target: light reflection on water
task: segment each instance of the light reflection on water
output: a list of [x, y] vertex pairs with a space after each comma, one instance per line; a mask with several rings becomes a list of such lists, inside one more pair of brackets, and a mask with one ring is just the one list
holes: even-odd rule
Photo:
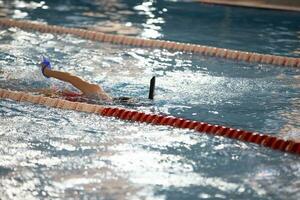
[[[4, 197], [17, 199], [26, 198], [56, 197], [65, 198], [83, 197], [88, 198], [98, 196], [105, 199], [126, 199], [145, 198], [162, 199], [172, 191], [183, 197], [190, 198], [206, 195], [223, 198], [233, 197], [233, 192], [238, 197], [246, 193], [252, 198], [259, 197], [266, 200], [270, 191], [273, 195], [287, 180], [282, 177], [290, 176], [292, 180], [296, 180], [299, 167], [294, 157], [283, 156], [282, 160], [278, 157], [281, 153], [230, 140], [195, 134], [187, 131], [165, 127], [156, 127], [149, 125], [124, 122], [91, 114], [79, 113], [71, 111], [64, 111], [23, 103], [16, 103], [12, 101], [1, 101], [1, 177], [2, 175], [0, 192], [4, 194]], [[279, 190], [281, 196], [290, 192], [298, 192], [297, 183], [290, 185], [286, 185], [285, 190]], [[182, 193], [180, 188], [184, 188], [189, 195]], [[237, 168], [242, 164], [244, 168]], [[273, 185], [267, 184], [272, 181]]]
[[[286, 199], [299, 199], [299, 161], [298, 157], [240, 142], [172, 128], [125, 122], [90, 114], [55, 109], [34, 105], [5, 100], [0, 100], [0, 194], [4, 199], [77, 198], [126, 199], [191, 199], [202, 198], [225, 199]], [[286, 127], [292, 128], [293, 136], [299, 137], [297, 118], [299, 97], [298, 86], [298, 70], [223, 60], [194, 55], [155, 49], [133, 48], [92, 42], [68, 36], [57, 36], [32, 32], [27, 32], [12, 28], [8, 30], [0, 30], [0, 87], [23, 90], [36, 87], [48, 87], [52, 85], [66, 86], [56, 81], [44, 79], [35, 65], [42, 54], [49, 56], [55, 68], [77, 74], [89, 80], [103, 85], [105, 89], [116, 96], [130, 95], [136, 97], [147, 97], [149, 80], [153, 75], [157, 75], [157, 87], [155, 104], [150, 106], [139, 106], [139, 110], [173, 115], [246, 129], [277, 133]]]
[[202, 4], [192, 1], [145, 1], [133, 0], [127, 1], [113, 0], [71, 0], [67, 1], [61, 0], [42, 1], [38, 2], [32, 1], [13, 0], [11, 1], [0, 1], [0, 16], [39, 21], [46, 23], [74, 27], [81, 27], [104, 32], [131, 35], [147, 38], [159, 38], [167, 40], [172, 40], [191, 43], [195, 43], [227, 48], [290, 56], [299, 57], [299, 25], [300, 15], [296, 12], [283, 12], [268, 10], [237, 8], [239, 7], [214, 6], [207, 4]]
[[[31, 33], [12, 28], [3, 32], [2, 38], [5, 42], [1, 45], [3, 52], [1, 56], [5, 59], [2, 64], [3, 77], [1, 85], [14, 89], [25, 89], [29, 86], [35, 88], [47, 87], [54, 85], [61, 87], [71, 87], [58, 81], [44, 79], [36, 66], [42, 54], [49, 56], [55, 68], [79, 75], [87, 80], [101, 84], [109, 92], [114, 96], [132, 96], [138, 98], [146, 98], [148, 93], [149, 81], [153, 74], [157, 76], [156, 106], [153, 108], [158, 112], [220, 124], [226, 124], [240, 128], [273, 133], [277, 133], [285, 122], [282, 116], [289, 115], [289, 110], [297, 108], [290, 106], [290, 100], [297, 103], [298, 95], [296, 84], [298, 70], [293, 69], [275, 68], [268, 66], [235, 62], [167, 51], [125, 47], [82, 40], [68, 36], [54, 36], [50, 34]], [[152, 107], [140, 108], [153, 111]], [[294, 117], [290, 117], [288, 121], [292, 121]], [[296, 122], [290, 122], [298, 127]]]

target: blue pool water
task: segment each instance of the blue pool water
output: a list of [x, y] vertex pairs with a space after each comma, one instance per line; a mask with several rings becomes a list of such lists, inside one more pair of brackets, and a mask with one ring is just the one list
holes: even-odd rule
[[[299, 157], [245, 143], [173, 128], [125, 122], [96, 115], [55, 109], [7, 100], [0, 100], [0, 199], [97, 199], [288, 199], [299, 199], [299, 176], [300, 164]], [[41, 54], [49, 56], [55, 68], [73, 73], [101, 85], [114, 96], [147, 97], [149, 79], [155, 74], [157, 78], [156, 98], [154, 105], [133, 107], [141, 111], [167, 114], [239, 128], [279, 135], [288, 138], [299, 137], [300, 132], [299, 93], [300, 78], [298, 69], [284, 68], [268, 65], [245, 63], [157, 49], [139, 48], [93, 42], [70, 36], [37, 33], [13, 28], [6, 29], [0, 28], [0, 87], [23, 90], [54, 86], [65, 87], [62, 83], [52, 80], [44, 80], [36, 66]], [[74, 1], [37, 2], [19, 1], [0, 1], [1, 16], [33, 20], [72, 27], [80, 27], [149, 38], [158, 38], [230, 48], [292, 56], [299, 56], [299, 13], [267, 11], [204, 5], [192, 2], [156, 1]]]
[[197, 3], [192, 3], [189, 1], [175, 1], [171, 0], [159, 1], [146, 1], [136, 0], [126, 1], [116, 0], [112, 2], [108, 0], [101, 1], [93, 0], [53, 0], [51, 1], [36, 1], [6, 1], [3, 3], [2, 16], [40, 21], [52, 24], [74, 27], [81, 27], [123, 34], [135, 35], [150, 38], [158, 38], [186, 42], [197, 43], [227, 48], [291, 56], [299, 56], [300, 50], [299, 29], [300, 31], [300, 16], [298, 12], [273, 11], [269, 10], [237, 8], [209, 5]]

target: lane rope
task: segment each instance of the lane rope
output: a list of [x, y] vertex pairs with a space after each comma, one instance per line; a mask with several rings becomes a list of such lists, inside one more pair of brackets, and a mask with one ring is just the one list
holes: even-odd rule
[[245, 7], [263, 9], [281, 10], [286, 11], [294, 11], [299, 12], [300, 10], [300, 5], [293, 6], [281, 4], [277, 4], [267, 3], [267, 1], [249, 1], [223, 0], [197, 0], [198, 2], [206, 4], [212, 4], [221, 5], [234, 6]]
[[212, 135], [220, 136], [260, 145], [272, 149], [295, 154], [300, 155], [300, 142], [290, 140], [286, 140], [273, 135], [264, 134], [253, 132], [217, 125], [175, 117], [139, 112], [138, 111], [120, 108], [89, 104], [80, 102], [73, 102], [61, 99], [55, 98], [44, 97], [40, 95], [34, 95], [23, 92], [6, 90], [0, 88], [0, 99], [9, 99], [17, 101], [33, 103], [56, 108], [65, 109], [98, 114], [102, 116], [113, 117], [118, 119], [136, 122], [147, 123], [157, 125], [171, 126], [177, 128], [190, 129], [200, 133], [206, 133]]
[[184, 43], [169, 41], [159, 40], [145, 39], [127, 36], [111, 34], [107, 34], [99, 32], [76, 28], [69, 28], [53, 25], [47, 25], [35, 22], [26, 21], [22, 20], [16, 20], [4, 18], [0, 18], [0, 26], [5, 27], [15, 27], [26, 30], [33, 30], [46, 33], [63, 34], [69, 34], [90, 40], [110, 43], [115, 44], [127, 45], [141, 47], [145, 47], [158, 48], [176, 51], [188, 52], [207, 56], [216, 57], [233, 60], [243, 61], [253, 63], [258, 63], [267, 64], [290, 67], [300, 67], [300, 58], [280, 56], [250, 52], [234, 50], [209, 46], [194, 44]]

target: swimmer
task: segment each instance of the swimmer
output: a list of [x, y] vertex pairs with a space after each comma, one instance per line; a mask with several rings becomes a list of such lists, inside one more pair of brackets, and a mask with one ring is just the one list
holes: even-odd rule
[[[39, 90], [38, 92], [42, 93], [47, 96], [59, 96], [63, 97], [67, 100], [76, 101], [83, 101], [88, 102], [99, 101], [109, 103], [115, 102], [118, 103], [134, 103], [134, 99], [129, 97], [119, 97], [115, 98], [111, 97], [108, 93], [106, 93], [102, 87], [96, 84], [90, 83], [78, 77], [67, 72], [65, 72], [54, 70], [51, 67], [50, 61], [44, 57], [42, 61], [39, 65], [41, 69], [42, 74], [47, 78], [54, 78], [69, 83], [81, 91], [81, 94], [66, 90], [62, 91], [54, 90]], [[153, 99], [154, 96], [155, 78], [154, 76], [151, 80], [149, 95], [149, 99]]]

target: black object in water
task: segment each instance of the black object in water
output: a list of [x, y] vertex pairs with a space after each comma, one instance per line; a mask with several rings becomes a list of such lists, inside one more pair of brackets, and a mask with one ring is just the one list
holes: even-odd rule
[[149, 94], [148, 98], [152, 100], [154, 99], [155, 84], [155, 77], [154, 75], [150, 81], [150, 85]]

